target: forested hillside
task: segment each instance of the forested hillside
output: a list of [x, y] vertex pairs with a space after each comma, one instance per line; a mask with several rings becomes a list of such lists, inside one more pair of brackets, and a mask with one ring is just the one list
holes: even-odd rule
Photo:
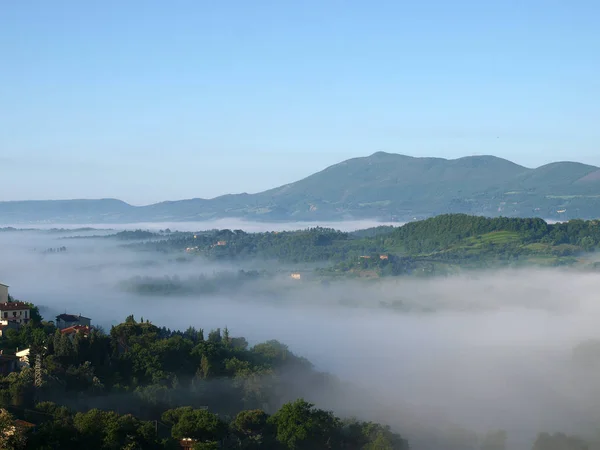
[[[600, 246], [600, 223], [596, 221], [573, 220], [565, 223], [549, 224], [540, 218], [489, 218], [459, 214], [453, 214], [409, 223], [400, 227], [381, 227], [349, 233], [319, 227], [300, 231], [253, 233], [225, 230], [196, 233], [181, 233], [169, 238], [141, 243], [129, 244], [127, 248], [139, 251], [157, 251], [165, 253], [184, 254], [188, 258], [200, 257], [224, 261], [250, 261], [258, 259], [286, 264], [291, 267], [307, 264], [315, 265], [320, 276], [353, 276], [368, 273], [374, 276], [448, 273], [457, 269], [472, 269], [511, 265], [580, 265], [591, 268], [595, 265], [585, 257]], [[241, 273], [235, 282], [247, 280], [249, 274]]]
[[[172, 331], [131, 317], [105, 334], [100, 329], [82, 330], [70, 336], [57, 330], [51, 322], [43, 322], [34, 308], [33, 320], [18, 331], [9, 329], [0, 339], [0, 349], [6, 355], [18, 348], [31, 348], [29, 359], [32, 363], [41, 355], [42, 378], [38, 388], [33, 366], [0, 377], [0, 438], [0, 448], [21, 449], [177, 449], [181, 439], [187, 439], [195, 449], [327, 449], [408, 449], [407, 441], [384, 425], [350, 419], [342, 419], [300, 398], [305, 393], [330, 393], [341, 387], [337, 380], [314, 370], [309, 362], [294, 355], [282, 342], [270, 341], [250, 347], [244, 337], [233, 337], [227, 329], [206, 332], [191, 327], [184, 332]], [[19, 428], [11, 435], [1, 434], [11, 428], [16, 417], [36, 426]]]

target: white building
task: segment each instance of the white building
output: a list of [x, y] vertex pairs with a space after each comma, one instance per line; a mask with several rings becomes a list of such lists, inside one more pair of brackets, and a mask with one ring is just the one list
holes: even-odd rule
[[28, 348], [21, 351], [17, 351], [15, 356], [18, 358], [17, 365], [19, 368], [30, 367], [30, 363], [29, 359], [30, 355], [30, 349]]
[[23, 302], [7, 302], [9, 301], [0, 303], [0, 321], [11, 321], [20, 325], [28, 323], [30, 319], [30, 306]]
[[8, 290], [9, 286], [4, 284], [0, 283], [0, 303], [4, 303], [8, 302]]

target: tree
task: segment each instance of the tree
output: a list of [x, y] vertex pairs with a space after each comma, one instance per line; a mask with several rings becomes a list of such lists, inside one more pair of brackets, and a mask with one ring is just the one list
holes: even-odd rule
[[220, 343], [222, 339], [221, 334], [221, 332], [220, 328], [218, 328], [215, 330], [210, 331], [210, 332], [208, 336], [208, 341], [211, 342], [216, 343]]
[[291, 450], [303, 450], [336, 448], [341, 436], [341, 422], [330, 412], [314, 408], [314, 405], [300, 399], [294, 402], [284, 404], [279, 411], [269, 418], [269, 423], [276, 427], [276, 440], [285, 447]]
[[203, 354], [201, 358], [201, 361], [200, 366], [197, 373], [201, 377], [205, 379], [210, 377], [212, 375], [211, 364], [208, 357], [204, 354]]
[[229, 346], [231, 342], [229, 331], [227, 327], [225, 327], [223, 333], [223, 340], [226, 346]]
[[569, 436], [563, 433], [556, 433], [552, 435], [548, 433], [540, 433], [534, 443], [532, 450], [588, 450], [589, 447], [587, 443], [581, 439], [573, 436]]
[[231, 428], [234, 434], [239, 440], [241, 449], [256, 449], [262, 446], [272, 447], [273, 442], [273, 428], [268, 422], [269, 417], [263, 410], [247, 410], [239, 413], [235, 418], [231, 424]]
[[375, 437], [374, 440], [366, 444], [363, 448], [363, 450], [395, 450], [393, 443], [390, 438], [380, 431]]
[[173, 438], [177, 439], [190, 438], [203, 442], [210, 442], [219, 441], [225, 438], [228, 433], [228, 429], [227, 424], [220, 420], [218, 416], [204, 409], [193, 409], [189, 408], [180, 408], [168, 411], [163, 414], [162, 418], [165, 422], [173, 424], [172, 433]]
[[591, 236], [584, 236], [580, 241], [579, 245], [586, 251], [592, 251], [596, 244], [594, 240]]

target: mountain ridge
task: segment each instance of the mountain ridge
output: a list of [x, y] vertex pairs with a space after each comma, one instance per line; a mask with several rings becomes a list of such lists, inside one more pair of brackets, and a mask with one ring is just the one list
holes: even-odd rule
[[143, 206], [135, 206], [115, 198], [92, 199], [0, 201], [0, 223], [61, 222], [65, 223], [191, 221], [200, 221], [230, 217], [261, 221], [305, 221], [359, 219], [365, 218], [404, 221], [447, 213], [464, 213], [493, 216], [502, 215], [518, 217], [537, 216], [549, 219], [594, 218], [600, 216], [600, 167], [571, 161], [554, 162], [535, 168], [528, 168], [508, 160], [491, 155], [477, 155], [451, 159], [431, 157], [416, 157], [379, 151], [367, 156], [345, 160], [296, 181], [256, 193], [227, 194], [208, 199], [200, 198], [165, 201]]

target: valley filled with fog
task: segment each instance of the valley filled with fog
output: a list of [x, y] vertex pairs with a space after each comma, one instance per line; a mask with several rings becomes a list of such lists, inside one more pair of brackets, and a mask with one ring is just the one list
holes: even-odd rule
[[[254, 281], [234, 290], [204, 295], [141, 295], [124, 291], [118, 283], [135, 276], [190, 276], [252, 268], [260, 263], [211, 262], [199, 256], [184, 265], [172, 255], [133, 251], [108, 236], [109, 230], [149, 228], [148, 224], [78, 230], [75, 225], [61, 231], [49, 229], [0, 232], [0, 281], [9, 285], [13, 297], [36, 304], [46, 320], [64, 312], [85, 315], [107, 330], [130, 314], [172, 329], [227, 327], [234, 336], [245, 336], [251, 344], [274, 338], [288, 345], [293, 352], [307, 358], [319, 369], [361, 387], [361, 395], [311, 399], [321, 406], [346, 415], [355, 415], [386, 422], [408, 436], [416, 436], [429, 425], [446, 429], [461, 427], [480, 432], [496, 429], [507, 429], [512, 449], [528, 448], [539, 431], [560, 431], [592, 436], [600, 419], [600, 384], [597, 367], [573, 358], [573, 349], [586, 340], [600, 338], [598, 325], [600, 276], [555, 268], [484, 271], [424, 279], [396, 277], [374, 281], [346, 280], [324, 285], [313, 283], [291, 285], [286, 276]], [[243, 229], [249, 231], [302, 229], [306, 224], [263, 224], [221, 222], [206, 224], [155, 224], [151, 229], [191, 231], [212, 228]], [[382, 224], [378, 223], [320, 224], [350, 231]], [[47, 253], [43, 250], [66, 246], [66, 252]], [[402, 304], [402, 308], [387, 307], [392, 304]]]

